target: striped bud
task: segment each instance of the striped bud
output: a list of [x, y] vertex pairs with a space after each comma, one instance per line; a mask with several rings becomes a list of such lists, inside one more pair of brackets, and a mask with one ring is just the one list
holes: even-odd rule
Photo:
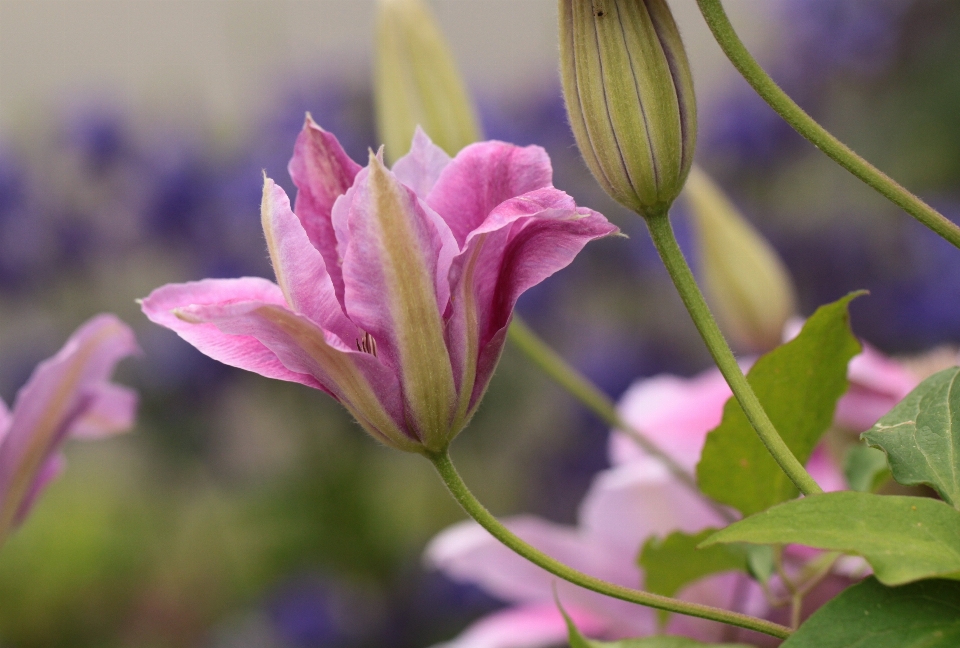
[[646, 218], [664, 213], [678, 196], [692, 163], [696, 134], [696, 109], [691, 74], [679, 32], [665, 0], [559, 0], [561, 67], [564, 94], [571, 127], [585, 161], [601, 186], [617, 201]]
[[377, 125], [388, 161], [394, 161], [408, 152], [417, 125], [421, 127], [433, 142], [452, 156], [465, 146], [482, 139], [472, 104], [448, 46], [431, 13], [421, 0], [380, 0], [377, 19], [375, 94]]
[[699, 264], [706, 295], [717, 316], [722, 329], [734, 345], [746, 351], [764, 352], [780, 344], [785, 323], [797, 314], [795, 291], [789, 273], [774, 249], [740, 213], [708, 175], [695, 166], [691, 171], [684, 193], [690, 205], [698, 241]]

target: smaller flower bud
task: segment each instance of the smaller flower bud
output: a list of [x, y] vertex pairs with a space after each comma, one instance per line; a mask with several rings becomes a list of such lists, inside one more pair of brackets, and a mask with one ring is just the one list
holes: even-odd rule
[[417, 125], [421, 127], [433, 141], [450, 155], [454, 155], [465, 146], [482, 139], [472, 104], [448, 46], [432, 15], [421, 0], [380, 0], [377, 21], [375, 93], [377, 124], [388, 162], [394, 161], [408, 152]]
[[570, 123], [584, 160], [602, 187], [617, 201], [646, 218], [664, 213], [678, 196], [692, 162], [696, 136], [696, 111], [693, 86], [686, 55], [678, 30], [665, 0], [559, 0], [559, 16], [562, 84]]
[[774, 249], [742, 215], [706, 173], [695, 166], [690, 172], [685, 191], [692, 213], [699, 244], [699, 266], [707, 298], [715, 311], [722, 329], [736, 346], [746, 351], [764, 352], [780, 343], [785, 323], [797, 314], [795, 291], [788, 271]]

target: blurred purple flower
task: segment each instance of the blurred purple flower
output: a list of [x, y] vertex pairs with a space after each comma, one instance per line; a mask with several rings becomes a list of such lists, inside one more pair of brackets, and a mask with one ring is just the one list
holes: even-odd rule
[[279, 636], [283, 641], [299, 648], [331, 648], [342, 645], [349, 638], [339, 618], [344, 611], [336, 591], [328, 584], [312, 579], [301, 579], [286, 584], [277, 591], [268, 605], [269, 615]]
[[80, 157], [84, 168], [93, 175], [102, 175], [112, 168], [125, 163], [134, 152], [131, 136], [123, 115], [117, 110], [106, 107], [100, 106], [74, 109], [67, 116], [64, 141], [66, 147], [75, 151]]
[[782, 0], [781, 10], [784, 24], [789, 26], [787, 47], [791, 53], [786, 64], [799, 81], [814, 83], [816, 78], [822, 79], [832, 74], [845, 73], [860, 76], [872, 76], [881, 72], [893, 61], [900, 32], [900, 20], [913, 4], [911, 0]]

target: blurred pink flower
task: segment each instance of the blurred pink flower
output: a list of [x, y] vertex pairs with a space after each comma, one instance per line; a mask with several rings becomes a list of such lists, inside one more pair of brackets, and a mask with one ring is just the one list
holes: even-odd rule
[[[582, 571], [625, 586], [641, 587], [644, 577], [636, 561], [639, 548], [650, 535], [664, 536], [674, 531], [696, 532], [706, 528], [726, 526], [717, 513], [682, 485], [623, 432], [612, 431], [608, 448], [612, 468], [598, 474], [581, 504], [576, 527], [561, 526], [532, 516], [515, 516], [504, 521], [515, 533], [546, 553]], [[474, 583], [513, 606], [478, 620], [445, 648], [533, 648], [562, 643], [567, 635], [564, 621], [552, 602], [554, 585], [562, 602], [586, 634], [612, 639], [651, 635], [658, 630], [654, 611], [586, 591], [561, 581], [512, 553], [473, 522], [463, 522], [440, 533], [427, 547], [425, 561], [455, 580]], [[618, 407], [622, 419], [643, 432], [683, 467], [694, 472], [708, 432], [721, 422], [723, 406], [732, 393], [716, 367], [689, 379], [665, 374], [636, 381], [623, 396]], [[919, 381], [903, 366], [869, 347], [849, 364], [851, 388], [838, 405], [836, 424], [860, 432], [891, 408]], [[680, 598], [761, 616], [770, 611], [759, 586], [742, 574], [728, 573], [702, 579], [680, 591]], [[826, 491], [847, 489], [844, 477], [824, 447], [817, 447], [806, 467]], [[707, 641], [726, 639], [721, 625], [673, 614], [668, 631]], [[838, 573], [864, 573], [860, 559], [839, 564]], [[799, 547], [790, 554], [799, 559], [813, 557], [817, 552]], [[816, 591], [805, 609], [815, 609]]]
[[38, 365], [28, 381], [18, 393], [11, 413], [0, 399], [0, 543], [23, 521], [41, 491], [62, 469], [65, 462], [59, 449], [67, 438], [97, 438], [127, 430], [133, 425], [137, 401], [136, 392], [108, 381], [118, 360], [139, 351], [132, 330], [113, 315], [105, 314], [92, 318], [77, 330], [56, 355]]
[[[450, 527], [433, 539], [425, 551], [426, 562], [456, 580], [474, 583], [514, 606], [477, 621], [445, 648], [532, 648], [562, 643], [566, 636], [566, 626], [553, 601], [554, 586], [562, 603], [585, 634], [612, 639], [649, 635], [658, 632], [656, 611], [593, 593], [559, 580], [508, 550], [474, 522], [467, 521]], [[523, 514], [503, 521], [523, 539], [557, 559], [591, 575], [629, 587], [643, 587], [643, 574], [636, 561], [639, 549], [646, 538], [679, 530], [691, 533], [710, 527], [724, 527], [724, 522], [704, 500], [676, 482], [675, 478], [656, 460], [621, 448], [615, 432], [610, 444], [612, 468], [598, 473], [580, 506], [577, 527], [568, 527]], [[642, 428], [682, 466], [692, 467], [697, 461], [705, 432], [715, 426], [728, 392], [722, 378], [707, 372], [689, 380], [665, 375], [635, 384], [621, 402], [621, 410], [643, 411], [654, 426]], [[726, 573], [704, 579], [680, 591], [680, 598], [761, 615], [767, 608], [759, 587], [740, 574]], [[669, 630], [708, 641], [722, 639], [721, 625], [673, 615]]]
[[915, 373], [902, 363], [888, 357], [869, 344], [864, 343], [862, 352], [851, 360], [848, 369], [849, 388], [838, 403], [833, 422], [839, 427], [857, 433], [867, 430], [917, 386], [923, 377]]
[[348, 158], [333, 135], [320, 129], [308, 116], [289, 167], [298, 192], [294, 211], [282, 189], [266, 178], [261, 217], [277, 283], [254, 277], [161, 286], [142, 303], [149, 319], [170, 329], [214, 359], [270, 377], [297, 382], [328, 392], [348, 409], [371, 435], [387, 444], [407, 451], [441, 451], [467, 423], [480, 401], [499, 358], [515, 302], [521, 293], [570, 263], [588, 241], [617, 231], [601, 214], [577, 206], [569, 196], [553, 187], [550, 161], [541, 147], [520, 147], [494, 141], [468, 145], [453, 160], [418, 130], [410, 152], [389, 170], [372, 152], [364, 169]]

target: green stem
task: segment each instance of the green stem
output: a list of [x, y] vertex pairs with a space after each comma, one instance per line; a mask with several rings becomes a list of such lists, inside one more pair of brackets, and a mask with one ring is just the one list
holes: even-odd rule
[[645, 218], [655, 246], [687, 309], [716, 363], [760, 439], [785, 473], [803, 494], [808, 495], [822, 493], [822, 490], [792, 453], [775, 428], [746, 379], [707, 305], [688, 265], [677, 243], [666, 210], [661, 214]]
[[625, 433], [648, 454], [656, 459], [681, 483], [700, 497], [725, 521], [732, 522], [737, 519], [729, 510], [706, 496], [700, 491], [695, 479], [689, 472], [643, 433], [630, 425], [620, 417], [614, 402], [568, 363], [538, 336], [522, 319], [515, 315], [508, 332], [510, 340], [550, 377], [608, 425]]
[[751, 86], [778, 114], [800, 134], [840, 165], [926, 226], [960, 249], [960, 228], [937, 211], [858, 155], [821, 126], [791, 99], [763, 69], [746, 48], [731, 25], [720, 0], [697, 0], [701, 12], [715, 38], [729, 59]]
[[683, 601], [610, 583], [578, 571], [552, 558], [528, 544], [511, 532], [477, 500], [460, 477], [448, 454], [444, 452], [427, 456], [433, 463], [445, 485], [466, 513], [498, 540], [517, 554], [558, 577], [579, 586], [604, 595], [637, 604], [662, 610], [716, 621], [752, 630], [784, 639], [792, 633], [789, 628], [772, 622], [742, 614], [708, 606]]

